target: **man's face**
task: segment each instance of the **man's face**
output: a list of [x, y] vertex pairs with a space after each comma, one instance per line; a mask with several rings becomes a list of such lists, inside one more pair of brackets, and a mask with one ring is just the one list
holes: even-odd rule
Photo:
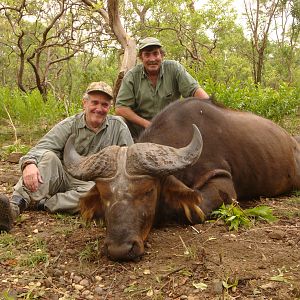
[[89, 99], [84, 99], [83, 101], [84, 111], [85, 109], [86, 122], [89, 128], [94, 129], [100, 128], [106, 117], [109, 111], [111, 105], [111, 101], [110, 97], [106, 94], [101, 92], [94, 92], [87, 94], [89, 95]]
[[155, 48], [152, 48], [143, 50], [140, 56], [140, 58], [142, 62], [147, 73], [151, 75], [152, 74], [158, 74], [160, 69], [161, 64], [163, 59], [163, 56], [161, 52], [159, 47]]

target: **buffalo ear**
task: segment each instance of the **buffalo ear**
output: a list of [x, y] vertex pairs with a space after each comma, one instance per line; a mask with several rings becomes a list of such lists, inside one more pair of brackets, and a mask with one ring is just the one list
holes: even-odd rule
[[99, 192], [96, 185], [90, 190], [90, 191], [80, 198], [80, 209], [81, 215], [86, 221], [97, 220], [102, 219], [104, 215], [104, 209]]
[[194, 190], [185, 185], [185, 184], [174, 176], [170, 175], [170, 176], [166, 177], [162, 185], [162, 192], [161, 190], [163, 200], [168, 209], [174, 210], [178, 212], [183, 212], [187, 219], [192, 223], [197, 223], [205, 221], [205, 215], [201, 208], [201, 204], [202, 200], [201, 196]]
[[166, 177], [164, 182], [162, 185], [162, 192], [163, 198], [166, 204], [171, 208], [176, 210], [180, 210], [182, 207], [182, 202], [198, 202], [198, 196], [196, 192], [192, 189], [186, 186], [183, 182], [178, 179], [173, 175], [171, 175]]

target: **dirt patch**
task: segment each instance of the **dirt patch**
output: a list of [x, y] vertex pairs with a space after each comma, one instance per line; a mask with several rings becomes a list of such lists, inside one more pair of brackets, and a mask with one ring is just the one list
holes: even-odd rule
[[[10, 234], [0, 234], [0, 299], [165, 299], [300, 299], [300, 197], [292, 196], [273, 199], [262, 199], [259, 203], [272, 207], [279, 220], [273, 224], [259, 223], [249, 229], [242, 229], [237, 232], [229, 232], [226, 226], [220, 221], [193, 226], [181, 226], [174, 224], [152, 230], [146, 243], [146, 252], [140, 261], [122, 263], [112, 262], [100, 253], [105, 235], [105, 228], [95, 224], [86, 227], [78, 216], [52, 215], [45, 212], [27, 211], [17, 223]], [[13, 183], [20, 174], [16, 164], [0, 161], [0, 192], [11, 196]], [[256, 206], [257, 202], [249, 202], [246, 206]]]

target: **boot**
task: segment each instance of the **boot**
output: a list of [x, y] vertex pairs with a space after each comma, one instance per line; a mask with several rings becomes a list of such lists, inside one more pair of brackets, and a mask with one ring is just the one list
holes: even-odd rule
[[0, 195], [0, 232], [3, 231], [7, 232], [11, 230], [13, 226], [13, 220], [14, 222], [13, 216], [12, 209], [11, 211], [10, 203], [8, 197], [4, 195]]
[[19, 215], [26, 209], [28, 205], [26, 201], [21, 197], [13, 194], [11, 202], [9, 200], [7, 196], [3, 195], [0, 194], [0, 232], [3, 231], [9, 232], [12, 228], [14, 222]]

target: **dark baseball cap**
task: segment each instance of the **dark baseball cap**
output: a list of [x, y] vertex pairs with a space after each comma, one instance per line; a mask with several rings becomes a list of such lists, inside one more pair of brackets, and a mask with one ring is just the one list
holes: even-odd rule
[[155, 46], [162, 47], [162, 45], [158, 39], [153, 37], [148, 37], [144, 38], [144, 39], [140, 41], [139, 46], [139, 50], [141, 50], [149, 46]]

